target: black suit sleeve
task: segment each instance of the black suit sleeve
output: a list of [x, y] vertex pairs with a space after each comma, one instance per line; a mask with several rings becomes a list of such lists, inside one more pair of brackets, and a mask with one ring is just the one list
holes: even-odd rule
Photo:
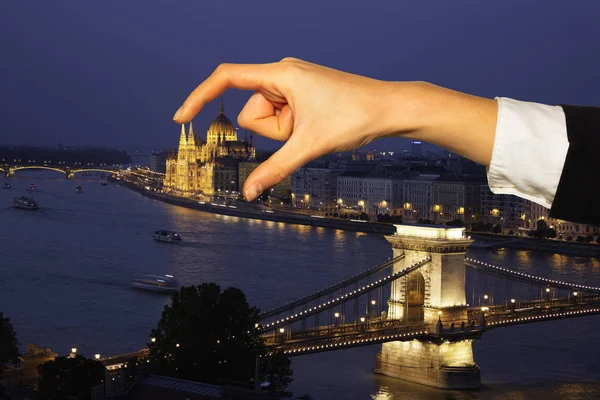
[[550, 217], [563, 220], [594, 225], [600, 225], [600, 107], [586, 107], [562, 105], [566, 118], [566, 123], [569, 146], [565, 162], [550, 212]]

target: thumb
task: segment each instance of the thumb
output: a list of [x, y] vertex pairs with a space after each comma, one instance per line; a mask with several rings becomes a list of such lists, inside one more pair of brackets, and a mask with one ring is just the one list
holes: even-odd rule
[[263, 191], [277, 184], [287, 177], [311, 159], [306, 150], [292, 136], [281, 148], [268, 159], [259, 165], [250, 175], [244, 184], [243, 193], [247, 201], [252, 201], [258, 197]]

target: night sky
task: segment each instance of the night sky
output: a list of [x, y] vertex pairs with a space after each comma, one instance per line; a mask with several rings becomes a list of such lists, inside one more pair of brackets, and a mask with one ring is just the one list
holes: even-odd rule
[[[387, 80], [423, 80], [486, 97], [503, 96], [552, 104], [563, 103], [600, 105], [600, 0], [432, 1], [389, 0], [385, 1], [327, 0], [279, 1], [215, 0], [9, 1], [0, 1], [0, 144], [76, 145], [158, 149], [176, 147], [180, 131], [171, 118], [186, 96], [221, 62], [262, 63], [293, 56], [336, 68]], [[225, 111], [234, 123], [249, 93], [233, 91], [225, 93]], [[207, 106], [194, 121], [194, 127], [204, 133], [218, 112], [217, 103]], [[405, 142], [386, 138], [370, 148], [403, 148]], [[261, 138], [257, 143], [260, 150], [279, 145]]]

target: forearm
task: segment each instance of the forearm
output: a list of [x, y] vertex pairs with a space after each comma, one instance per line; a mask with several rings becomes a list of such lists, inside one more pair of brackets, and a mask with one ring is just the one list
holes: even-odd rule
[[393, 82], [387, 84], [385, 99], [386, 109], [383, 118], [387, 121], [384, 136], [398, 136], [420, 140], [445, 148], [482, 165], [489, 166], [493, 149], [498, 110], [497, 101], [469, 95], [422, 82]]

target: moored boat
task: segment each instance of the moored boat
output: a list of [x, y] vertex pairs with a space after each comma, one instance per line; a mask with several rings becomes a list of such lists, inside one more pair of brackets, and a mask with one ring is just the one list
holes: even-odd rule
[[6, 189], [10, 189], [12, 188], [10, 184], [8, 183], [4, 183], [3, 188]]
[[13, 207], [20, 209], [31, 210], [38, 210], [39, 206], [37, 202], [32, 198], [24, 196], [20, 196], [22, 197], [15, 197], [13, 200]]
[[77, 187], [76, 185], [76, 192], [79, 193], [83, 193], [83, 189], [82, 187], [78, 185]]
[[28, 190], [33, 191], [37, 190], [36, 184], [32, 184], [34, 183], [30, 184], [29, 185]]
[[175, 243], [182, 241], [182, 239], [180, 235], [174, 232], [166, 230], [158, 230], [153, 233], [153, 238], [158, 241], [162, 242], [166, 242]]
[[178, 282], [174, 279], [172, 275], [166, 275], [162, 276], [158, 275], [140, 275], [130, 283], [132, 288], [150, 291], [166, 293], [173, 293], [179, 291], [179, 286]]

